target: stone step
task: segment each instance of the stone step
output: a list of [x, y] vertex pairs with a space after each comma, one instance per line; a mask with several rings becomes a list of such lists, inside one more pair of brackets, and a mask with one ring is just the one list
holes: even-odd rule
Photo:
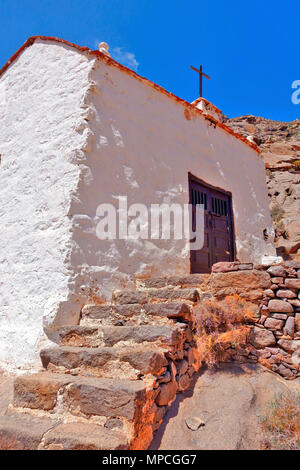
[[91, 415], [113, 418], [125, 418], [130, 421], [134, 421], [138, 412], [139, 412], [146, 400], [153, 392], [147, 389], [145, 383], [141, 380], [110, 379], [106, 378], [76, 377], [69, 374], [57, 374], [45, 372], [35, 374], [20, 376], [15, 379], [13, 404], [15, 409], [22, 408], [37, 409], [51, 412], [54, 416], [56, 407], [59, 400], [59, 407], [66, 409], [71, 413], [75, 415], [79, 412], [87, 417]]
[[161, 374], [168, 362], [163, 352], [156, 347], [152, 348], [134, 345], [134, 347], [117, 349], [111, 347], [93, 348], [73, 347], [65, 346], [49, 348], [42, 350], [40, 354], [43, 366], [46, 369], [53, 370], [53, 365], [61, 369], [62, 372], [70, 371], [73, 373], [82, 373], [104, 377], [113, 377], [120, 378], [127, 377], [133, 379], [137, 379], [140, 375], [153, 374]]
[[210, 274], [191, 274], [193, 275], [179, 276], [171, 276], [155, 278], [144, 279], [138, 280], [136, 282], [137, 287], [147, 289], [155, 288], [174, 287], [189, 288], [193, 287], [200, 288], [202, 284], [205, 284], [209, 278]]
[[41, 448], [44, 450], [128, 450], [129, 446], [128, 439], [124, 432], [116, 430], [111, 430], [99, 425], [89, 423], [89, 424], [77, 422], [65, 423], [59, 425], [47, 433], [43, 440], [43, 444]]
[[91, 347], [111, 347], [120, 343], [125, 346], [142, 343], [151, 343], [155, 342], [158, 346], [175, 349], [182, 346], [186, 334], [190, 334], [190, 330], [186, 324], [182, 323], [176, 323], [171, 325], [151, 325], [129, 326], [108, 326], [90, 327], [79, 325], [61, 327], [58, 332], [60, 344], [62, 346]]
[[119, 430], [112, 430], [105, 427], [87, 423], [75, 422], [63, 424], [49, 418], [41, 418], [23, 413], [18, 413], [14, 412], [0, 417], [0, 450], [86, 450], [115, 450], [128, 449], [128, 443], [125, 434]]
[[194, 302], [198, 301], [200, 296], [198, 290], [194, 288], [178, 288], [167, 287], [163, 288], [152, 288], [145, 290], [125, 290], [115, 291], [112, 297], [113, 303], [117, 305], [134, 304], [145, 304], [149, 302], [162, 301], [178, 301], [180, 300]]
[[191, 321], [192, 310], [191, 306], [183, 302], [169, 302], [167, 303], [127, 304], [119, 305], [85, 305], [82, 310], [81, 319], [81, 325], [90, 325], [92, 324], [121, 326], [124, 325], [134, 325], [152, 323], [158, 318], [161, 319], [182, 319], [187, 321]]

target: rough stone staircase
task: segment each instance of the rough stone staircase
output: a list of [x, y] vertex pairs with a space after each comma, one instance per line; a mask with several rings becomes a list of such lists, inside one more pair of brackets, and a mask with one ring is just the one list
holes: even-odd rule
[[95, 449], [99, 450], [128, 449], [146, 449], [153, 438], [153, 433], [160, 425], [168, 405], [175, 399], [175, 394], [188, 388], [194, 373], [199, 367], [196, 345], [193, 336], [194, 325], [193, 308], [197, 302], [205, 275], [191, 275], [184, 277], [150, 279], [139, 281], [135, 290], [122, 290], [114, 293], [111, 304], [103, 305], [86, 305], [82, 310], [79, 325], [60, 327], [57, 332], [57, 346], [45, 349], [40, 354], [44, 371], [30, 375], [21, 375], [15, 379], [13, 403], [9, 407], [6, 415], [0, 418], [0, 449]]

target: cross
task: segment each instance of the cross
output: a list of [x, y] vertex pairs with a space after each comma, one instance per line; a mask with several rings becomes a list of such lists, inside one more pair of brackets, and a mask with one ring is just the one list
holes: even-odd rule
[[191, 68], [192, 69], [199, 74], [199, 97], [202, 97], [202, 76], [204, 76], [208, 79], [212, 78], [206, 74], [202, 71], [202, 65], [200, 65], [199, 70], [192, 66], [190, 66]]

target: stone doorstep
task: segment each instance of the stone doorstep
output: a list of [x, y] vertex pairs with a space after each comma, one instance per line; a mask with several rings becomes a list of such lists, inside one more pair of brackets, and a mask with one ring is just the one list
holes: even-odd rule
[[119, 321], [126, 321], [138, 318], [143, 314], [150, 317], [179, 318], [183, 318], [190, 319], [192, 314], [190, 306], [183, 302], [168, 302], [170, 303], [140, 304], [107, 305], [87, 305], [82, 308], [82, 320], [93, 320], [106, 321], [112, 323]]
[[39, 418], [23, 413], [18, 413], [14, 412], [0, 417], [0, 450], [35, 450], [39, 449], [52, 450], [111, 450], [128, 449], [128, 444], [126, 436], [120, 431], [111, 430], [94, 424], [76, 423], [61, 424], [57, 421], [49, 418]]
[[95, 369], [94, 375], [105, 375], [105, 372], [110, 370], [113, 362], [117, 362], [120, 368], [120, 363], [126, 363], [141, 374], [154, 374], [158, 375], [168, 363], [167, 359], [165, 358], [164, 351], [160, 351], [158, 347], [152, 348], [134, 345], [133, 347], [119, 349], [107, 347], [97, 348], [92, 348], [70, 347], [66, 346], [43, 349], [40, 354], [43, 366], [46, 370], [50, 363], [58, 367], [62, 367], [67, 370], [82, 368]]
[[120, 342], [141, 343], [150, 343], [155, 342], [160, 345], [166, 346], [179, 347], [182, 343], [184, 339], [186, 324], [176, 323], [173, 325], [151, 325], [129, 326], [106, 326], [100, 327], [72, 326], [61, 327], [59, 331], [60, 345], [65, 346], [94, 347], [113, 346]]
[[16, 377], [14, 385], [14, 394], [13, 405], [17, 408], [23, 408], [38, 409], [46, 411], [54, 410], [57, 403], [58, 393], [64, 391], [62, 398], [69, 411], [75, 410], [79, 410], [85, 415], [95, 415], [109, 417], [123, 417], [129, 420], [133, 420], [137, 411], [137, 407], [142, 407], [148, 395], [152, 393], [148, 391], [146, 385], [143, 381], [139, 380], [132, 381], [124, 379], [90, 378], [92, 377], [76, 377], [68, 375], [44, 372], [25, 376]]
[[199, 298], [199, 294], [198, 290], [194, 288], [193, 289], [167, 288], [153, 288], [146, 290], [122, 290], [114, 292], [112, 298], [114, 305], [135, 304], [145, 304], [152, 301], [166, 301], [183, 300], [192, 302], [196, 302]]
[[231, 262], [217, 262], [219, 263], [215, 263], [212, 267], [212, 273], [221, 273], [232, 272], [240, 270], [242, 271], [247, 270], [252, 270], [253, 268], [253, 264], [251, 263]]

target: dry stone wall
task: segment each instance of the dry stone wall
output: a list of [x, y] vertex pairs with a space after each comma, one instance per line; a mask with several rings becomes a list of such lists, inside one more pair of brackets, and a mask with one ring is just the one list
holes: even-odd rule
[[251, 269], [244, 270], [244, 265], [237, 263], [219, 263], [213, 267], [213, 273], [211, 279], [211, 295], [219, 299], [227, 295], [238, 294], [246, 300], [257, 306], [257, 318], [255, 324], [251, 326], [251, 330], [249, 338], [249, 348], [232, 353], [232, 359], [241, 362], [259, 362], [286, 379], [292, 379], [300, 376], [300, 262], [288, 261], [284, 264], [273, 266], [256, 266]]

